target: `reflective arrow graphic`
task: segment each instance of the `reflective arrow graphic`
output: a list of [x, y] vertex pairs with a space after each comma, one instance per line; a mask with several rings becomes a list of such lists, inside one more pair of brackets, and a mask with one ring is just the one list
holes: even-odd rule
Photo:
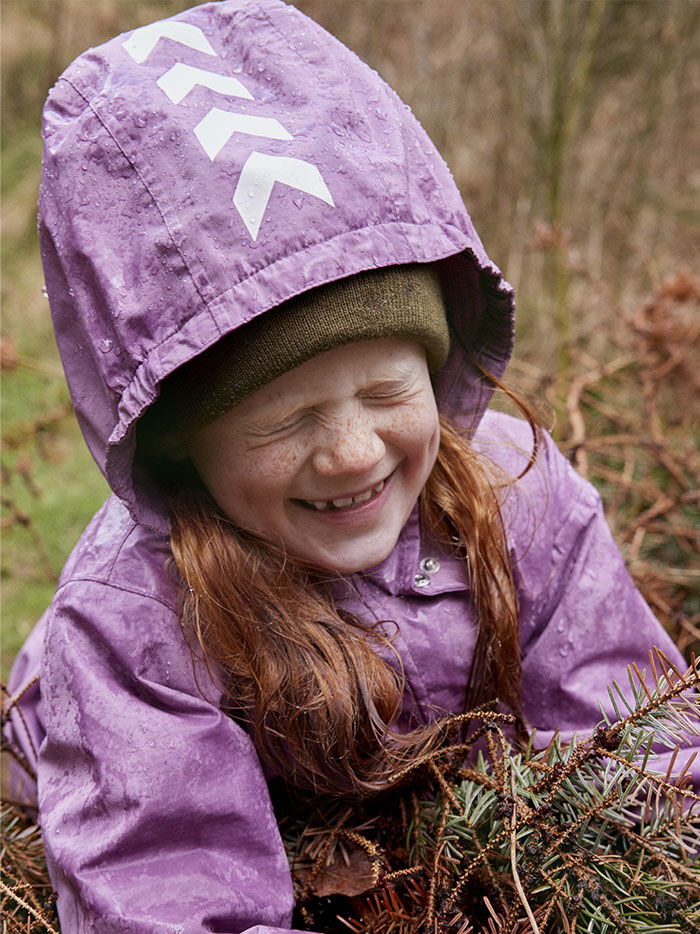
[[186, 46], [209, 55], [216, 56], [215, 51], [200, 28], [188, 23], [183, 22], [161, 21], [138, 28], [132, 34], [122, 45], [135, 62], [140, 63], [144, 62], [148, 57], [157, 43], [162, 38], [167, 38]]
[[221, 110], [217, 108], [212, 108], [193, 130], [212, 162], [234, 133], [240, 133], [280, 140], [292, 140], [292, 136], [276, 119], [236, 113]]
[[334, 202], [327, 186], [316, 166], [299, 158], [269, 155], [254, 151], [245, 162], [234, 194], [233, 201], [253, 240], [257, 240], [258, 233], [275, 183], [279, 182], [318, 198], [334, 207]]
[[170, 99], [173, 103], [178, 104], [187, 96], [194, 87], [200, 85], [227, 96], [243, 98], [253, 100], [253, 96], [238, 78], [201, 69], [184, 63], [178, 62], [157, 80], [157, 84]]
[[[254, 150], [244, 163], [233, 197], [233, 202], [253, 240], [257, 240], [261, 224], [276, 181], [308, 194], [336, 207], [331, 194], [319, 170], [315, 165], [299, 158], [268, 155]], [[213, 106], [192, 130], [210, 160], [214, 161], [235, 133], [274, 140], [291, 141], [292, 135], [276, 118], [229, 112]], [[195, 87], [202, 86], [224, 96], [255, 100], [244, 84], [237, 78], [178, 61], [157, 79], [157, 85], [173, 104], [179, 105]], [[146, 61], [160, 39], [166, 38], [199, 52], [218, 57], [201, 29], [190, 23], [165, 20], [136, 29], [122, 45], [137, 65]]]

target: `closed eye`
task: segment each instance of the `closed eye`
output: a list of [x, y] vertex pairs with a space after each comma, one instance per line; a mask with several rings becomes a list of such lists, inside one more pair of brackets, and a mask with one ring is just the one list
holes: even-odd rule
[[414, 381], [402, 380], [400, 381], [383, 381], [368, 387], [358, 394], [361, 399], [369, 401], [380, 401], [384, 400], [391, 401], [411, 398], [416, 388]]
[[310, 413], [310, 409], [302, 409], [293, 413], [287, 418], [272, 422], [253, 424], [246, 426], [249, 433], [255, 436], [264, 438], [277, 436], [284, 433], [292, 431], [302, 423]]

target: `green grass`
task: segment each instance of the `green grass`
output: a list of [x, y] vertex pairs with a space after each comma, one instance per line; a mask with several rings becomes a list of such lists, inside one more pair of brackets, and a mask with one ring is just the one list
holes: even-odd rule
[[43, 376], [19, 367], [3, 374], [2, 412], [5, 441], [2, 457], [3, 501], [3, 543], [1, 565], [3, 634], [1, 660], [2, 680], [6, 679], [11, 661], [36, 621], [51, 601], [61, 567], [91, 516], [108, 494], [107, 487], [81, 438], [69, 404], [67, 389], [61, 379]]

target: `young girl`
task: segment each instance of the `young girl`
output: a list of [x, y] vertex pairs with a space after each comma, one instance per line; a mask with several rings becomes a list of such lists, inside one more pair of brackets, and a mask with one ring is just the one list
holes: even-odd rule
[[595, 727], [607, 684], [656, 644], [681, 666], [682, 660], [633, 587], [604, 522], [598, 497], [532, 423], [485, 411], [512, 349], [513, 303], [510, 289], [484, 252], [447, 168], [410, 112], [376, 74], [316, 25], [279, 0], [223, 0], [128, 33], [80, 57], [59, 80], [45, 107], [40, 239], [51, 310], [75, 409], [87, 443], [115, 493], [94, 518], [65, 567], [56, 597], [14, 668], [13, 691], [41, 671], [40, 687], [23, 695], [24, 732], [16, 719], [15, 740], [36, 765], [41, 823], [64, 932], [228, 931], [289, 927], [293, 889], [266, 783], [275, 775], [304, 795], [368, 796], [439, 737], [441, 719], [495, 697], [541, 739]]

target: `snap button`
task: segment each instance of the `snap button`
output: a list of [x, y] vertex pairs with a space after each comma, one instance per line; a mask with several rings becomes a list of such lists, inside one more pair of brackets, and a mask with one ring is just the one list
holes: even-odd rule
[[425, 557], [420, 563], [420, 570], [429, 574], [436, 573], [440, 568], [440, 563], [435, 557]]
[[416, 574], [414, 578], [414, 586], [422, 588], [428, 586], [430, 583], [430, 577], [424, 574]]

